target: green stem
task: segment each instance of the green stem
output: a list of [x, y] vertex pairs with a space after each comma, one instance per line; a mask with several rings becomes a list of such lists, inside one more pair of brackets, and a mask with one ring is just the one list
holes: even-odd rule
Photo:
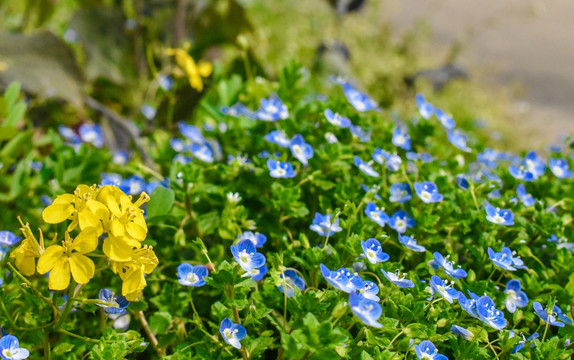
[[58, 330], [63, 324], [67, 318], [72, 308], [73, 302], [73, 297], [74, 293], [75, 283], [73, 280], [69, 285], [68, 296], [64, 309], [58, 321], [54, 327], [54, 330]]
[[49, 331], [46, 329], [44, 329], [44, 346], [43, 344], [44, 358], [46, 360], [50, 360], [51, 358], [51, 348], [49, 335]]
[[471, 184], [470, 188], [472, 197], [477, 210], [478, 211], [480, 211], [480, 209], [475, 192], [475, 190], [474, 185]]
[[543, 336], [541, 343], [542, 342], [546, 341], [545, 340], [545, 336], [546, 337], [549, 326], [549, 322], [547, 320], [546, 322], [545, 330]]
[[3, 300], [3, 296], [0, 296], [0, 308], [3, 312], [7, 319], [11, 328], [17, 330], [18, 328], [6, 308]]
[[62, 333], [75, 338], [80, 339], [86, 342], [97, 343], [101, 342], [99, 340], [86, 337], [75, 334], [71, 332], [62, 329], [57, 330]]
[[11, 269], [27, 286], [35, 295], [51, 307], [54, 313], [55, 314], [59, 312], [53, 303], [50, 299], [44, 296], [37, 290], [33, 287], [31, 282], [25, 277], [9, 262], [7, 264]]
[[393, 343], [397, 340], [400, 335], [404, 333], [404, 329], [401, 329], [401, 330], [391, 341], [387, 347], [388, 348], [390, 348]]

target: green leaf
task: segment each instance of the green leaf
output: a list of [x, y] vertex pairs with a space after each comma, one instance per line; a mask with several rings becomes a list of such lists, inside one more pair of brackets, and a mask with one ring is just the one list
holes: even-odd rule
[[150, 327], [153, 333], [158, 334], [165, 334], [172, 320], [171, 314], [167, 312], [158, 312], [151, 316], [149, 321]]
[[168, 214], [174, 203], [175, 199], [175, 193], [173, 190], [166, 188], [162, 186], [157, 186], [154, 190], [150, 196], [150, 200], [147, 206], [148, 219], [152, 220], [155, 216], [156, 217]]

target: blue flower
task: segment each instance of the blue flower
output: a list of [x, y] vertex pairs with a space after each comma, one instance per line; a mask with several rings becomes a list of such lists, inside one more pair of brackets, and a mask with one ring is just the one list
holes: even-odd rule
[[524, 166], [520, 166], [518, 167], [514, 165], [510, 165], [508, 169], [510, 174], [515, 178], [519, 180], [526, 181], [532, 181], [535, 179], [533, 173], [527, 170], [528, 169]]
[[127, 313], [126, 307], [131, 303], [123, 296], [116, 296], [111, 290], [107, 289], [101, 289], [99, 293], [99, 299], [100, 301], [108, 303], [108, 305], [98, 304], [97, 305], [103, 308], [107, 314], [120, 314]]
[[391, 154], [384, 151], [379, 148], [376, 148], [372, 156], [373, 160], [380, 164], [386, 164], [386, 168], [393, 172], [398, 171], [402, 163], [402, 159], [396, 154]]
[[378, 188], [378, 186], [373, 186], [373, 188], [369, 188], [369, 187], [363, 184], [361, 184], [361, 189], [368, 193], [371, 192], [375, 194], [374, 197], [374, 198], [378, 200], [382, 200], [382, 198], [377, 194]]
[[391, 217], [389, 221], [389, 226], [399, 233], [402, 233], [406, 232], [407, 228], [413, 228], [415, 224], [414, 218], [413, 220], [406, 212], [402, 210], [397, 210]]
[[208, 271], [207, 267], [203, 265], [199, 265], [193, 266], [187, 263], [183, 263], [178, 266], [177, 270], [178, 276], [178, 281], [181, 285], [193, 287], [198, 287], [202, 286], [206, 284], [204, 277], [208, 276]]
[[463, 174], [460, 174], [456, 175], [456, 182], [460, 189], [461, 188], [463, 190], [467, 190], [470, 186], [470, 185], [467, 179], [467, 176]]
[[354, 162], [357, 167], [364, 173], [369, 176], [374, 177], [378, 177], [379, 173], [373, 169], [371, 165], [369, 163], [365, 162], [358, 157], [359, 156], [354, 156]]
[[426, 181], [422, 183], [415, 182], [414, 187], [416, 192], [418, 196], [422, 201], [426, 203], [430, 203], [439, 202], [443, 200], [443, 195], [440, 194], [437, 187], [435, 183], [430, 181]]
[[[532, 334], [532, 335], [525, 339], [523, 335], [523, 340], [519, 341], [519, 344], [512, 350], [512, 354], [513, 354], [522, 350], [527, 342], [532, 341], [539, 338], [539, 334], [536, 332]], [[534, 347], [535, 345], [536, 344], [531, 344], [531, 347]]]
[[304, 279], [293, 269], [288, 269], [279, 275], [282, 280], [283, 278], [283, 274], [285, 275], [286, 293], [283, 283], [277, 287], [281, 292], [286, 294], [287, 297], [291, 297], [295, 295], [295, 287], [303, 291], [306, 287]]
[[253, 233], [252, 231], [244, 231], [242, 235], [238, 235], [238, 237], [242, 240], [249, 240], [258, 248], [263, 247], [267, 240], [267, 236], [263, 234], [258, 232]]
[[[547, 322], [551, 325], [559, 327], [564, 327], [565, 325], [564, 323], [572, 324], [572, 321], [562, 313], [562, 310], [555, 304], [550, 314], [546, 308], [545, 310], [539, 302], [534, 302], [533, 307], [536, 312], [543, 322]], [[562, 322], [557, 320], [562, 320]]]
[[390, 190], [391, 195], [389, 201], [393, 202], [404, 203], [408, 201], [412, 198], [412, 192], [410, 186], [407, 182], [402, 183], [396, 183], [391, 185]]
[[341, 268], [336, 271], [332, 271], [327, 268], [323, 263], [320, 266], [321, 273], [326, 280], [335, 288], [348, 293], [354, 292], [364, 287], [364, 283], [359, 276], [354, 275], [348, 270], [344, 268]]
[[193, 161], [193, 160], [191, 157], [183, 155], [184, 154], [178, 154], [173, 158], [173, 162], [178, 163], [180, 163], [184, 165], [189, 163]]
[[552, 234], [548, 239], [547, 237], [547, 241], [550, 242], [554, 242], [558, 243], [560, 239], [554, 234]]
[[456, 147], [461, 150], [465, 152], [470, 152], [472, 151], [470, 147], [468, 147], [467, 142], [468, 139], [466, 135], [461, 132], [457, 130], [447, 130], [447, 137], [450, 142]]
[[487, 166], [487, 167], [494, 168], [498, 165], [498, 161], [500, 160], [500, 155], [501, 153], [497, 151], [490, 148], [486, 148], [483, 152], [477, 154], [477, 160], [481, 163]]
[[241, 240], [236, 246], [234, 245], [231, 246], [231, 251], [235, 259], [242, 268], [244, 270], [248, 272], [253, 269], [259, 268], [265, 264], [266, 260], [265, 256], [257, 251], [254, 244], [249, 240]]
[[379, 262], [384, 262], [389, 259], [389, 255], [384, 252], [379, 241], [373, 238], [370, 238], [365, 241], [361, 241], [361, 246], [365, 255], [371, 264], [375, 264]]
[[382, 328], [382, 324], [378, 322], [378, 320], [382, 314], [382, 308], [380, 304], [376, 301], [365, 298], [361, 293], [352, 292], [349, 297], [349, 305], [352, 311], [364, 324], [377, 328]]
[[252, 280], [257, 281], [262, 280], [265, 276], [267, 274], [268, 270], [267, 266], [264, 265], [260, 267], [252, 269], [241, 277], [250, 276]]
[[454, 299], [457, 299], [460, 293], [450, 285], [446, 283], [439, 277], [436, 275], [432, 275], [430, 282], [431, 288], [431, 292], [433, 295], [435, 290], [440, 294], [450, 303], [452, 303]]
[[514, 256], [515, 254], [507, 247], [502, 248], [501, 252], [495, 253], [489, 246], [488, 251], [489, 257], [494, 264], [499, 267], [506, 270], [513, 271], [517, 269], [522, 269], [527, 268], [524, 264], [522, 260], [519, 256]]
[[558, 178], [570, 178], [574, 176], [574, 173], [569, 169], [569, 165], [566, 159], [561, 158], [555, 159], [557, 158], [551, 158], [549, 161], [549, 165], [550, 169], [554, 175]]
[[418, 244], [416, 240], [415, 240], [413, 236], [401, 235], [399, 233], [399, 241], [408, 248], [416, 252], [425, 252], [426, 248], [423, 246]]
[[280, 130], [275, 130], [273, 131], [272, 131], [264, 137], [264, 139], [270, 142], [278, 145], [282, 147], [287, 148], [291, 145], [291, 141], [286, 135], [284, 131]]
[[386, 223], [390, 220], [389, 219], [388, 215], [382, 210], [376, 206], [373, 202], [369, 202], [366, 207], [364, 211], [367, 216], [372, 220], [382, 227], [384, 227]]
[[282, 162], [271, 159], [267, 159], [267, 166], [270, 172], [270, 176], [276, 178], [292, 178], [296, 176], [296, 174], [291, 163], [287, 162]]
[[321, 236], [328, 236], [328, 234], [342, 231], [342, 229], [339, 225], [339, 217], [332, 223], [332, 214], [323, 215], [317, 212], [316, 212], [310, 229], [316, 232]]
[[179, 130], [182, 135], [187, 139], [194, 143], [202, 144], [206, 142], [206, 140], [203, 136], [200, 129], [197, 127], [193, 125], [186, 124], [185, 122], [179, 122], [178, 125]]
[[240, 324], [235, 324], [230, 318], [225, 318], [221, 323], [220, 328], [220, 332], [223, 338], [227, 343], [236, 348], [241, 350], [241, 345], [240, 341], [246, 337], [247, 333], [245, 328]]
[[13, 232], [6, 230], [2, 230], [4, 231], [0, 231], [0, 246], [10, 247], [16, 245], [21, 239], [21, 237], [16, 236]]
[[127, 164], [130, 158], [130, 154], [127, 152], [122, 150], [118, 150], [113, 153], [112, 162], [117, 165], [123, 165]]
[[119, 187], [122, 183], [123, 179], [121, 175], [116, 173], [102, 173], [101, 176], [101, 185], [103, 186], [107, 185], [111, 185]]
[[376, 295], [378, 295], [379, 289], [377, 285], [374, 282], [366, 280], [367, 281], [363, 281], [363, 287], [357, 289], [359, 292], [361, 294], [367, 299], [375, 301], [380, 301], [380, 298]]
[[314, 154], [313, 148], [310, 144], [306, 143], [302, 135], [296, 134], [292, 139], [289, 146], [292, 153], [304, 166], [308, 166], [308, 159], [312, 158]]
[[119, 186], [122, 191], [127, 194], [132, 195], [138, 195], [146, 189], [147, 185], [146, 181], [140, 176], [133, 175], [126, 179], [122, 180]]
[[66, 140], [70, 141], [72, 145], [76, 145], [81, 143], [82, 141], [80, 137], [76, 133], [73, 129], [70, 128], [63, 125], [60, 125], [58, 129], [59, 134]]
[[392, 140], [393, 145], [394, 145], [407, 151], [411, 150], [411, 139], [405, 126], [398, 126], [394, 128]]
[[424, 340], [419, 344], [414, 346], [416, 354], [419, 360], [420, 359], [443, 360], [449, 360], [446, 356], [438, 353], [438, 349], [436, 347], [432, 342], [428, 340]]
[[480, 297], [474, 293], [469, 290], [468, 291], [470, 298], [466, 298], [466, 297], [463, 292], [459, 292], [458, 295], [458, 300], [459, 304], [463, 310], [465, 310], [469, 315], [478, 319], [479, 319], [479, 315], [477, 309], [477, 301], [478, 301]]
[[455, 120], [449, 115], [439, 108], [435, 108], [435, 115], [439, 121], [445, 129], [450, 130], [455, 128], [456, 124]]
[[384, 276], [391, 282], [399, 287], [404, 288], [412, 288], [415, 286], [413, 282], [405, 278], [407, 274], [405, 273], [401, 274], [400, 270], [397, 269], [395, 272], [386, 272], [385, 270], [381, 269], [380, 269]]
[[157, 80], [161, 88], [166, 91], [170, 91], [173, 85], [173, 81], [172, 77], [165, 75], [159, 75]]
[[266, 99], [265, 98], [260, 100], [260, 105], [259, 109], [255, 113], [255, 117], [260, 120], [265, 121], [276, 121], [286, 119], [289, 117], [288, 109], [283, 103], [279, 97], [275, 96], [272, 96]]
[[371, 138], [371, 132], [368, 132], [358, 125], [354, 125], [350, 124], [349, 129], [353, 137], [357, 138], [362, 142], [369, 142]]
[[485, 205], [486, 215], [487, 213], [486, 219], [491, 222], [495, 224], [504, 225], [508, 226], [514, 224], [514, 217], [512, 211], [505, 209], [496, 208], [488, 203]]
[[155, 118], [157, 111], [157, 109], [153, 106], [149, 104], [144, 104], [140, 107], [140, 111], [145, 118], [149, 120], [153, 120]]
[[187, 150], [189, 148], [188, 147], [184, 141], [178, 138], [171, 138], [170, 141], [170, 145], [173, 150], [179, 153], [181, 153]]
[[344, 117], [337, 113], [333, 113], [333, 111], [329, 109], [325, 109], [324, 113], [327, 120], [333, 125], [343, 128], [347, 128], [351, 125], [351, 121], [348, 118]]
[[255, 118], [255, 114], [246, 107], [246, 106], [239, 102], [238, 102], [233, 105], [229, 107], [221, 107], [220, 111], [225, 115], [236, 117], [245, 116], [249, 118], [254, 119]]
[[4, 335], [0, 340], [0, 352], [2, 359], [11, 360], [18, 360], [25, 359], [29, 357], [29, 350], [19, 347], [19, 343], [18, 339], [14, 336], [10, 335]]
[[79, 135], [83, 143], [90, 143], [96, 147], [100, 148], [104, 145], [102, 131], [99, 125], [95, 124], [81, 124], [78, 130]]
[[545, 173], [546, 166], [544, 161], [538, 155], [535, 151], [531, 151], [526, 154], [524, 159], [524, 163], [528, 171], [531, 172], [535, 180], [537, 179]]
[[525, 184], [519, 184], [516, 189], [516, 192], [520, 200], [523, 204], [523, 205], [528, 207], [534, 205], [535, 201], [535, 200], [532, 195], [528, 194], [524, 185]]
[[430, 102], [426, 101], [426, 100], [423, 95], [419, 93], [420, 94], [416, 94], [415, 99], [416, 105], [419, 111], [419, 112], [423, 118], [428, 119], [434, 114], [434, 107]]
[[461, 336], [466, 340], [468, 341], [472, 341], [474, 337], [473, 333], [465, 328], [462, 327], [457, 325], [452, 325], [451, 330], [454, 334]]
[[515, 312], [517, 308], [521, 308], [527, 306], [529, 301], [527, 294], [523, 290], [519, 279], [511, 279], [506, 285], [505, 293], [506, 297], [505, 302], [507, 310], [511, 313]]
[[438, 265], [438, 266], [443, 268], [445, 273], [450, 277], [456, 279], [464, 278], [467, 276], [467, 272], [459, 267], [456, 269], [454, 269], [454, 262], [448, 260], [449, 254], [446, 258], [438, 252], [434, 252], [434, 259]]
[[339, 141], [336, 136], [332, 133], [330, 132], [328, 132], [324, 134], [325, 139], [326, 139], [329, 144], [334, 144], [338, 142]]
[[476, 307], [479, 319], [488, 325], [495, 329], [500, 330], [507, 326], [507, 321], [505, 320], [503, 312], [497, 309], [496, 308], [493, 300], [489, 296], [485, 295], [476, 300]]
[[214, 159], [213, 151], [208, 143], [199, 144], [195, 143], [190, 146], [190, 150], [194, 157], [204, 162], [209, 163], [213, 163]]
[[349, 102], [357, 111], [364, 112], [378, 109], [377, 103], [367, 95], [361, 92], [356, 89], [349, 83], [345, 81], [341, 81], [337, 82], [343, 87], [344, 94]]

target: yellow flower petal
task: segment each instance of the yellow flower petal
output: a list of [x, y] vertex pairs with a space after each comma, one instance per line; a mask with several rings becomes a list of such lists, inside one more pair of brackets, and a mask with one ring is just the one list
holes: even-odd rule
[[139, 293], [144, 289], [147, 283], [145, 279], [144, 274], [141, 268], [137, 268], [130, 271], [127, 275], [123, 282], [122, 289], [122, 295], [131, 297], [136, 298]]
[[139, 241], [144, 241], [147, 234], [147, 229], [134, 222], [130, 222], [125, 225], [125, 228], [128, 234], [135, 239]]
[[70, 267], [69, 262], [67, 257], [61, 257], [55, 264], [50, 272], [49, 279], [49, 289], [54, 290], [65, 290], [69, 286], [70, 280]]
[[105, 205], [98, 201], [90, 199], [86, 202], [86, 206], [89, 210], [89, 211], [95, 215], [101, 220], [103, 220], [109, 218], [109, 211], [108, 209]]
[[116, 261], [122, 262], [131, 261], [133, 256], [133, 248], [138, 248], [142, 245], [138, 241], [132, 240], [128, 240], [124, 238], [116, 238], [111, 236], [104, 240], [103, 246], [103, 250], [106, 256], [108, 256], [111, 260]]
[[203, 77], [207, 77], [212, 74], [213, 69], [213, 65], [209, 62], [204, 60], [200, 60], [197, 65], [199, 74]]
[[113, 219], [111, 223], [110, 230], [113, 236], [118, 237], [123, 237], [125, 234], [125, 228], [124, 224], [121, 223], [119, 219], [115, 218], [117, 219]]
[[31, 276], [35, 274], [36, 268], [35, 257], [27, 255], [27, 250], [26, 252], [25, 244], [23, 244], [20, 246], [11, 253], [10, 257], [15, 259], [15, 264], [20, 272], [27, 276]]
[[65, 252], [63, 247], [59, 245], [54, 245], [49, 247], [48, 247], [40, 257], [38, 262], [37, 269], [38, 273], [44, 274], [53, 269], [60, 259], [64, 256]]
[[55, 200], [54, 203], [45, 208], [42, 214], [42, 218], [46, 223], [53, 224], [61, 223], [67, 219], [73, 214], [74, 210], [74, 206], [70, 203], [58, 203], [57, 204]]
[[100, 219], [86, 208], [85, 208], [79, 212], [78, 217], [80, 228], [82, 230], [89, 228], [94, 228], [99, 236], [103, 233], [103, 227]]
[[70, 257], [70, 269], [73, 277], [76, 282], [80, 284], [84, 284], [88, 282], [94, 276], [95, 270], [95, 266], [92, 260], [85, 256], [79, 253], [73, 253]]
[[72, 244], [72, 249], [80, 253], [85, 254], [93, 251], [97, 248], [98, 242], [98, 235], [93, 227], [89, 227], [80, 232], [80, 233], [74, 240]]

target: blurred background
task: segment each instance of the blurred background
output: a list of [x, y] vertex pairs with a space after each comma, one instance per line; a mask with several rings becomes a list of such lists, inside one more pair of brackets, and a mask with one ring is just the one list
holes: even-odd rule
[[[12, 81], [18, 81], [29, 96], [30, 116], [38, 127], [50, 127], [97, 120], [95, 114], [112, 112], [126, 119], [133, 119], [140, 130], [150, 132], [157, 128], [171, 129], [176, 121], [193, 119], [198, 103], [218, 78], [238, 76], [237, 80], [257, 87], [257, 82], [278, 79], [282, 68], [293, 60], [303, 65], [316, 81], [318, 90], [327, 83], [330, 74], [345, 76], [371, 95], [385, 108], [402, 113], [412, 109], [414, 93], [421, 92], [454, 114], [456, 121], [492, 128], [491, 139], [515, 150], [541, 148], [563, 133], [573, 133], [574, 46], [574, 1], [508, 0], [503, 1], [441, 0], [115, 0], [2, 0], [0, 4], [0, 87], [6, 88]], [[213, 67], [200, 87], [194, 87], [185, 79], [184, 53]], [[174, 82], [172, 92], [157, 92], [168, 80]], [[225, 106], [241, 97], [232, 92], [228, 99], [219, 99]], [[152, 120], [148, 117], [150, 107], [158, 113]]]

